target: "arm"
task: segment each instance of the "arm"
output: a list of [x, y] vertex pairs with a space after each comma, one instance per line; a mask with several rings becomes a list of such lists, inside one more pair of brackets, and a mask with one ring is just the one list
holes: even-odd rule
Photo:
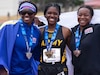
[[1, 69], [0, 67], [0, 75], [8, 75], [7, 70], [6, 69], [2, 67]]
[[66, 41], [67, 38], [66, 44], [67, 43], [68, 48], [70, 49], [70, 43], [71, 37], [71, 33], [70, 29], [63, 27], [62, 28], [63, 35]]
[[[38, 75], [38, 66], [40, 63], [40, 58], [41, 52], [41, 48], [40, 44], [41, 46], [40, 42], [41, 38], [40, 40], [41, 37], [40, 36], [37, 38], [38, 42], [37, 46], [34, 48], [33, 55], [34, 58], [33, 59], [32, 65], [33, 69], [33, 75]], [[39, 35], [40, 35], [40, 34], [39, 33]]]
[[38, 25], [38, 27], [46, 25], [44, 23], [40, 21], [38, 17], [35, 17], [34, 20], [35, 25]]
[[41, 38], [41, 35], [40, 30], [37, 34], [37, 44], [33, 51], [33, 56], [35, 60], [40, 61], [41, 49], [41, 40], [40, 42]]

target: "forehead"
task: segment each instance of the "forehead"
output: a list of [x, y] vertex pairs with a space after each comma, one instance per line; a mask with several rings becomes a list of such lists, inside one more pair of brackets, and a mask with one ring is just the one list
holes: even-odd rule
[[52, 6], [50, 7], [49, 7], [47, 11], [55, 11], [59, 12], [57, 8], [57, 7]]
[[90, 10], [87, 8], [80, 8], [78, 12], [79, 13], [86, 13], [91, 14]]

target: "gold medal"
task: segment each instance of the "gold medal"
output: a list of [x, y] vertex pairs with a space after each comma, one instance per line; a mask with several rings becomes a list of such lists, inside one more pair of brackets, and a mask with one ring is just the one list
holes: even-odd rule
[[32, 56], [32, 53], [30, 52], [26, 52], [26, 56], [29, 60]]
[[48, 58], [50, 58], [53, 54], [53, 52], [52, 51], [48, 51], [46, 52], [45, 53]]

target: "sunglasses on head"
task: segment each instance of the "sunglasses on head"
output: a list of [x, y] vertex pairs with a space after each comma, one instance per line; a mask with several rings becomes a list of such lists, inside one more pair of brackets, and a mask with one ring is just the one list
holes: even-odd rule
[[20, 14], [22, 15], [29, 14], [27, 15], [31, 15], [35, 12], [31, 11], [21, 11]]

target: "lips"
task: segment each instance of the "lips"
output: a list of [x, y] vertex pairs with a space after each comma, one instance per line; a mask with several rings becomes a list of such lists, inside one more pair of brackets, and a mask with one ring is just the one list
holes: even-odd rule
[[28, 17], [24, 17], [24, 20], [30, 20], [30, 18]]
[[24, 22], [29, 23], [31, 23], [31, 18], [29, 17], [24, 17], [23, 20], [24, 18]]

